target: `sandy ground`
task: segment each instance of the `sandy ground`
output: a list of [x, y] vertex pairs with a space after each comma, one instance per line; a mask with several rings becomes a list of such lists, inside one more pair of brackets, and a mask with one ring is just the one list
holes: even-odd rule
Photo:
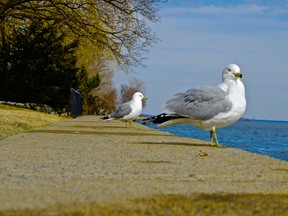
[[36, 209], [46, 208], [52, 205], [59, 204], [94, 202], [101, 204], [115, 203], [119, 204], [124, 203], [128, 199], [142, 198], [157, 194], [172, 194], [181, 195], [222, 193], [243, 194], [288, 194], [288, 163], [283, 161], [264, 156], [230, 148], [211, 148], [208, 143], [195, 139], [181, 138], [134, 123], [132, 128], [126, 128], [124, 123], [117, 121], [103, 122], [96, 116], [84, 116], [75, 119], [45, 127], [31, 133], [20, 134], [1, 141], [0, 142], [0, 211], [7, 210]]

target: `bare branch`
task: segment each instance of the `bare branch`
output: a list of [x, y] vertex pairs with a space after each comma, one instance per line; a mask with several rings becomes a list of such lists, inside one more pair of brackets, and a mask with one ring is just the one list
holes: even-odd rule
[[28, 22], [38, 19], [44, 20], [58, 24], [58, 30], [64, 32], [78, 39], [83, 38], [91, 42], [94, 46], [100, 47], [117, 62], [120, 67], [130, 70], [136, 65], [142, 64], [143, 55], [148, 49], [152, 45], [158, 41], [156, 36], [149, 27], [148, 22], [158, 22], [159, 18], [157, 14], [160, 3], [166, 0], [81, 0], [26, 0], [8, 0], [0, 4], [0, 24], [7, 23], [16, 23], [20, 20]]

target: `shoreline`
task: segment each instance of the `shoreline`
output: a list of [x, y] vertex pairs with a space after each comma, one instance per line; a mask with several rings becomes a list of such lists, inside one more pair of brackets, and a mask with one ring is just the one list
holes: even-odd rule
[[[243, 150], [249, 152], [268, 156], [275, 159], [282, 160], [288, 163], [288, 155], [285, 150], [287, 142], [287, 130], [288, 124], [284, 122], [269, 121], [255, 120], [247, 121], [239, 120], [230, 127], [224, 128], [217, 130], [217, 134], [219, 143], [225, 147], [233, 148]], [[182, 137], [193, 138], [203, 140], [209, 143], [209, 131], [202, 130], [192, 126], [188, 124], [176, 125], [170, 127], [158, 128], [156, 124], [145, 125], [150, 128], [155, 129], [161, 131], [168, 132], [177, 136]], [[267, 128], [267, 131], [260, 131], [264, 128]], [[247, 128], [251, 128], [248, 131]]]
[[99, 120], [99, 116], [83, 116], [75, 119], [57, 123], [28, 133], [19, 134], [0, 141], [0, 157], [2, 161], [0, 165], [1, 192], [0, 201], [0, 213], [12, 210], [21, 211], [27, 209], [37, 210], [48, 208], [55, 205], [62, 206], [87, 203], [95, 203], [99, 205], [125, 205], [129, 201], [149, 198], [155, 196], [196, 196], [203, 195], [210, 196], [222, 194], [240, 196], [254, 195], [275, 196], [283, 196], [288, 203], [288, 162], [232, 148], [211, 148], [207, 142], [190, 138], [179, 137], [152, 129], [134, 122], [132, 128], [125, 128], [125, 123], [118, 121], [111, 121], [107, 122]]

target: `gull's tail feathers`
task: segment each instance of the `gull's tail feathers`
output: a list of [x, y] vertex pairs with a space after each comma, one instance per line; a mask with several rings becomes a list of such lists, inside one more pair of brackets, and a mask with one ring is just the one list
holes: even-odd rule
[[176, 117], [167, 121], [164, 122], [158, 125], [157, 128], [161, 128], [174, 125], [181, 124], [189, 123], [189, 118], [181, 116], [180, 117]]

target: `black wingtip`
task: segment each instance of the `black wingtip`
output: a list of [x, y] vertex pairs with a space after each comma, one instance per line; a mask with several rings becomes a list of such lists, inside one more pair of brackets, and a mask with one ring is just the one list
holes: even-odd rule
[[105, 116], [99, 119], [105, 120], [109, 119], [109, 118], [108, 114], [107, 116]]
[[169, 120], [181, 117], [182, 116], [180, 116], [173, 114], [169, 114], [163, 113], [156, 116], [154, 116], [147, 118], [146, 118], [142, 120], [142, 124], [146, 125], [151, 124], [160, 124]]

